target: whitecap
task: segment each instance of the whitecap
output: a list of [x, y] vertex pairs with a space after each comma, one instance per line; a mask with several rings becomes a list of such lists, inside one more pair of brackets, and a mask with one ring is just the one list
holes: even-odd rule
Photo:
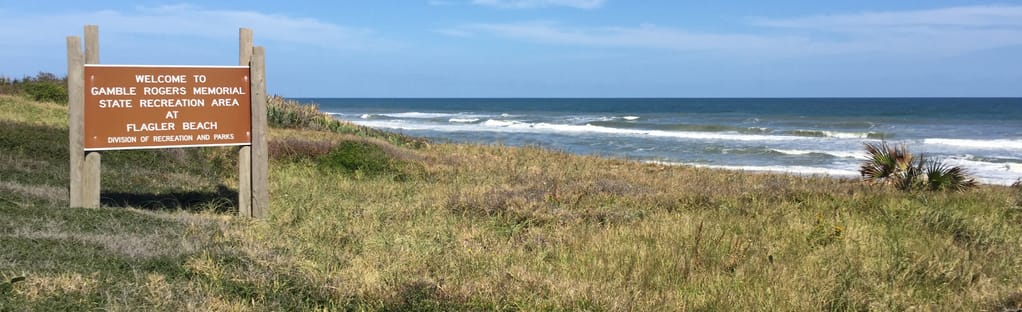
[[841, 158], [868, 159], [868, 158], [865, 152], [859, 151], [835, 151], [813, 150], [801, 150], [779, 149], [771, 149], [772, 151], [783, 154], [790, 155], [798, 155], [821, 154], [829, 155], [834, 157]]
[[500, 120], [493, 119], [489, 119], [480, 124], [483, 126], [490, 127], [510, 127], [516, 125], [522, 124], [522, 123], [518, 121]]
[[887, 136], [883, 133], [879, 132], [846, 132], [822, 130], [793, 130], [788, 132], [793, 135], [815, 137], [822, 137], [846, 139], [870, 139]]
[[477, 118], [450, 118], [448, 121], [452, 123], [472, 123], [477, 122], [481, 119]]
[[445, 118], [453, 117], [458, 116], [458, 114], [444, 113], [435, 113], [413, 112], [404, 112], [400, 113], [394, 113], [380, 114], [383, 116], [394, 118], [405, 118], [422, 119]]
[[475, 124], [401, 124], [389, 122], [362, 121], [358, 123], [365, 126], [387, 128], [403, 130], [461, 131], [488, 131], [530, 133], [592, 134], [600, 134], [645, 137], [659, 137], [694, 140], [764, 141], [800, 141], [817, 140], [819, 138], [779, 135], [746, 134], [736, 133], [652, 130], [614, 128], [610, 127], [597, 126], [590, 124], [578, 125], [543, 123], [531, 123], [511, 120], [489, 119], [483, 122]]
[[1000, 139], [983, 140], [969, 139], [957, 139], [935, 138], [928, 138], [923, 140], [923, 144], [943, 145], [972, 148], [985, 149], [1022, 149], [1022, 140]]
[[764, 172], [783, 173], [801, 175], [824, 175], [842, 177], [860, 176], [859, 172], [854, 170], [831, 168], [800, 166], [755, 166], [725, 165], [712, 165], [693, 163], [683, 163], [661, 162], [654, 161], [649, 163], [655, 163], [667, 165], [682, 165], [703, 168], [742, 171], [755, 172]]
[[963, 156], [954, 156], [934, 161], [940, 161], [947, 165], [956, 166], [963, 168], [971, 176], [975, 177], [977, 181], [988, 184], [1009, 185], [1022, 178], [1022, 163], [1012, 162], [992, 162], [976, 160], [970, 155]]
[[784, 154], [791, 155], [806, 155], [814, 153], [814, 151], [794, 150], [773, 149], [771, 149], [772, 151]]
[[874, 132], [848, 132], [826, 131], [820, 131], [827, 137], [852, 139], [857, 139], [869, 138]]

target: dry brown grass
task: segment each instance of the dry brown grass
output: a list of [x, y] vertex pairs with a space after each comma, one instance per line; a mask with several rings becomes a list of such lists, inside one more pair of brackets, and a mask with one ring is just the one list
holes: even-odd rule
[[[1005, 204], [1006, 188], [990, 187], [972, 194], [899, 194], [852, 181], [818, 177], [800, 177], [645, 164], [620, 160], [576, 156], [533, 148], [457, 145], [438, 145], [417, 153], [430, 178], [415, 181], [359, 180], [344, 176], [323, 176], [298, 166], [282, 166], [275, 185], [279, 210], [270, 223], [295, 230], [280, 238], [293, 244], [322, 244], [338, 246], [353, 253], [302, 256], [303, 262], [333, 278], [326, 281], [335, 295], [355, 293], [360, 297], [384, 298], [381, 304], [402, 306], [411, 297], [433, 308], [464, 304], [489, 307], [514, 306], [542, 309], [651, 309], [760, 308], [788, 310], [843, 309], [902, 309], [913, 307], [986, 308], [1018, 291], [1018, 283], [996, 282], [997, 272], [1019, 272], [1019, 262], [1008, 260], [1017, 243], [1016, 230], [996, 218], [1006, 206], [987, 211], [986, 204]], [[993, 262], [980, 261], [971, 256], [980, 253]], [[322, 266], [336, 258], [343, 266]]]

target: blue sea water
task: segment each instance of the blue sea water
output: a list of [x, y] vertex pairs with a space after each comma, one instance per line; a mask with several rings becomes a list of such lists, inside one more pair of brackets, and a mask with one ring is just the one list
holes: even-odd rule
[[436, 141], [515, 145], [533, 145], [580, 154], [593, 154], [638, 160], [742, 170], [785, 172], [799, 174], [823, 174], [847, 177], [858, 176], [857, 168], [865, 158], [863, 143], [883, 140], [897, 144], [904, 143], [915, 153], [963, 167], [984, 183], [1006, 185], [1022, 178], [1022, 98], [845, 98], [693, 99], [679, 98], [619, 99], [365, 99], [299, 98], [300, 102], [315, 103], [336, 118], [371, 127], [430, 138]]

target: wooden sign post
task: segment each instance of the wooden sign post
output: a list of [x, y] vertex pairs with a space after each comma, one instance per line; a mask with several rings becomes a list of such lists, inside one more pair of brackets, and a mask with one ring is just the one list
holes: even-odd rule
[[98, 27], [89, 24], [85, 29], [85, 54], [83, 59], [78, 37], [68, 37], [69, 136], [70, 146], [70, 207], [98, 207], [100, 203], [100, 151], [114, 150], [214, 146], [239, 146], [239, 215], [263, 218], [268, 213], [268, 165], [266, 139], [266, 101], [263, 47], [251, 47], [252, 32], [248, 29], [241, 29], [239, 66], [100, 65], [98, 55]]

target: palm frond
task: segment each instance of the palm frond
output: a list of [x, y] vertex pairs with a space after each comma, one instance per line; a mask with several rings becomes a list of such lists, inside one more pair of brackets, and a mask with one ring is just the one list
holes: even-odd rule
[[882, 141], [878, 143], [864, 143], [868, 158], [860, 167], [860, 173], [864, 180], [870, 183], [899, 184], [903, 183], [902, 179], [913, 167], [913, 156], [904, 145], [896, 146], [888, 145], [886, 141]]
[[925, 169], [924, 174], [926, 178], [925, 184], [927, 189], [933, 191], [962, 191], [977, 185], [976, 181], [968, 176], [967, 172], [961, 167], [947, 165], [941, 162], [931, 162]]
[[923, 189], [934, 191], [961, 191], [976, 186], [977, 182], [961, 167], [948, 165], [942, 162], [930, 161], [923, 155], [916, 157], [908, 151], [907, 147], [903, 144], [895, 146], [890, 145], [885, 141], [870, 143], [864, 143], [868, 158], [862, 164], [859, 171], [865, 182], [872, 184], [881, 184], [892, 185], [898, 189], [904, 191]]

